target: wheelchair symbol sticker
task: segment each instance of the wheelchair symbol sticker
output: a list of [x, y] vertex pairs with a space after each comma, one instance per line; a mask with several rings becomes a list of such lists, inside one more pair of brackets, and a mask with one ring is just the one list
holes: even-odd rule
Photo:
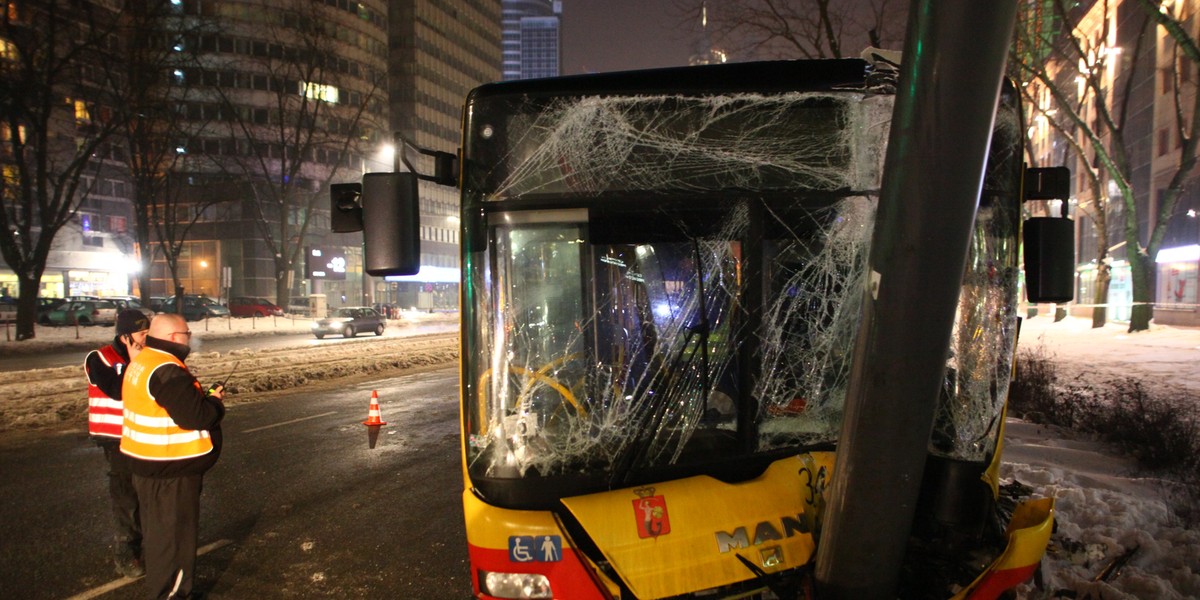
[[545, 535], [541, 536], [509, 536], [508, 545], [510, 561], [519, 563], [528, 562], [559, 562], [562, 558], [562, 540], [560, 536], [554, 535]]

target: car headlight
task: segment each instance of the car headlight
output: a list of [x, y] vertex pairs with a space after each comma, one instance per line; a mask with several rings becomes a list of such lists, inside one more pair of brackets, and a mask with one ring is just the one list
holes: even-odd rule
[[505, 573], [481, 571], [481, 582], [485, 588], [484, 591], [489, 595], [500, 598], [524, 599], [553, 598], [549, 580], [545, 575], [524, 573]]

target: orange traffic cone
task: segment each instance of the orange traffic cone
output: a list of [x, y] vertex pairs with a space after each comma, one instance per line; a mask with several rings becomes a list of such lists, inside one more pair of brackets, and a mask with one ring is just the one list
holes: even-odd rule
[[372, 390], [372, 393], [369, 408], [368, 420], [363, 422], [364, 425], [371, 426], [380, 426], [388, 424], [381, 420], [381, 415], [377, 391]]

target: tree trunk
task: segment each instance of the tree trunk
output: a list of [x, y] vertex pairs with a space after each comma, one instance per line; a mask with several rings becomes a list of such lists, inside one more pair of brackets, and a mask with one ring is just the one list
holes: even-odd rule
[[146, 264], [142, 260], [142, 267], [137, 276], [139, 297], [144, 307], [150, 307], [151, 289], [151, 283], [150, 266]]
[[1107, 318], [1107, 310], [1108, 296], [1111, 280], [1111, 268], [1107, 263], [1102, 261], [1099, 264], [1097, 271], [1093, 301], [1092, 322], [1092, 328], [1102, 328], [1106, 324]]
[[288, 306], [292, 300], [292, 290], [288, 286], [288, 275], [285, 271], [282, 277], [276, 277], [275, 284], [275, 304], [279, 305], [284, 311], [288, 311]]
[[291, 265], [283, 263], [285, 261], [276, 261], [277, 272], [276, 285], [276, 302], [285, 312], [290, 302], [290, 293], [291, 293], [289, 272], [291, 274]]
[[16, 340], [20, 341], [34, 338], [36, 334], [35, 329], [35, 323], [37, 318], [38, 298], [40, 286], [40, 276], [33, 278], [20, 274], [18, 280], [17, 314], [16, 327]]
[[1149, 330], [1149, 323], [1153, 316], [1154, 287], [1156, 275], [1154, 261], [1142, 252], [1132, 253], [1130, 260], [1133, 300], [1130, 323], [1128, 331], [1132, 332]]

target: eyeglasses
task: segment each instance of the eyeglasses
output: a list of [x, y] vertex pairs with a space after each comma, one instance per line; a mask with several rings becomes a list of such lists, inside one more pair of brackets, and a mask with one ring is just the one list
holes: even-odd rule
[[173, 336], [176, 335], [181, 335], [190, 338], [192, 334], [192, 332], [188, 331], [184, 331], [180, 332], [173, 332], [169, 335]]

